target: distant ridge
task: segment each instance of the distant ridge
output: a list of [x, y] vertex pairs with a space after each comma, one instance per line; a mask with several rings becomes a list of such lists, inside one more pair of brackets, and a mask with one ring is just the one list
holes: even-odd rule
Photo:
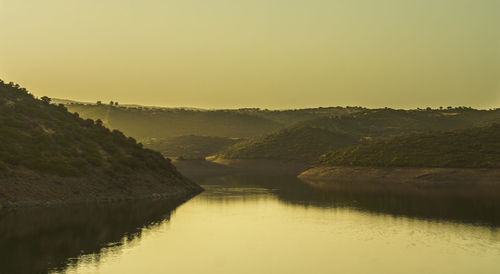
[[[153, 106], [134, 104], [119, 104], [120, 106], [125, 107], [132, 107], [136, 108], [139, 107], [143, 108], [162, 109], [175, 109], [197, 110], [201, 111], [205, 110], [209, 111], [207, 109], [191, 107], [175, 107], [157, 106]], [[95, 102], [87, 102], [74, 100], [57, 98], [51, 98], [51, 103], [58, 105], [60, 104], [67, 105], [96, 105], [99, 103]], [[105, 101], [104, 103], [100, 103], [105, 105], [107, 104]]]

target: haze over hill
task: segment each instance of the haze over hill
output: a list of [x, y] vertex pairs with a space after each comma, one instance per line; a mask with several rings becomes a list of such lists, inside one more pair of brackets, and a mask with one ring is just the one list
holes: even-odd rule
[[246, 109], [202, 110], [140, 107], [129, 107], [106, 104], [80, 104], [70, 103], [66, 105], [69, 111], [79, 113], [82, 117], [102, 120], [107, 127], [121, 130], [127, 135], [138, 139], [157, 138], [162, 138], [191, 135], [213, 136], [235, 138], [242, 138], [261, 135], [277, 129], [291, 125], [298, 122], [325, 116], [340, 116], [359, 111], [361, 108], [353, 107], [345, 108], [339, 107], [289, 110], [263, 110], [251, 108]]
[[[122, 130], [127, 134], [138, 138], [152, 148], [160, 150], [165, 155], [178, 157], [201, 158], [219, 153], [219, 158], [230, 159], [258, 159], [291, 160], [306, 162], [312, 162], [321, 155], [340, 148], [369, 141], [375, 138], [390, 138], [396, 135], [485, 126], [495, 122], [500, 122], [500, 109], [492, 110], [478, 110], [467, 107], [450, 107], [434, 109], [395, 110], [390, 108], [378, 109], [368, 109], [360, 107], [338, 107], [286, 110], [237, 109], [231, 110], [199, 110], [141, 107], [128, 107], [115, 104], [85, 104], [69, 101], [66, 106], [69, 110], [94, 119], [101, 119], [106, 126]], [[229, 142], [220, 143], [225, 137]]]

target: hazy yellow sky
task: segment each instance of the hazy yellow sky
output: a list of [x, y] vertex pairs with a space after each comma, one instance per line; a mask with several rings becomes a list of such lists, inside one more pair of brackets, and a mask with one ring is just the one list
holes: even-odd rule
[[495, 0], [158, 0], [0, 0], [0, 78], [20, 83], [37, 95], [88, 101], [104, 100], [151, 105], [220, 108], [250, 107], [293, 108], [312, 106], [349, 105], [404, 107], [462, 105], [478, 107], [500, 107], [500, 1]]

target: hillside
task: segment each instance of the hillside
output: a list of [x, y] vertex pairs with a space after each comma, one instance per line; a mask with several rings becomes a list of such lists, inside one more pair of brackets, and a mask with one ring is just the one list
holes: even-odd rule
[[132, 138], [128, 138], [118, 130], [109, 131], [100, 121], [86, 120], [79, 118], [78, 114], [72, 114], [62, 105], [57, 106], [50, 103], [50, 99], [46, 97], [36, 99], [24, 89], [15, 84], [0, 82], [0, 181], [0, 205], [31, 203], [53, 200], [59, 201], [76, 199], [85, 200], [97, 198], [131, 198], [156, 194], [178, 194], [186, 195], [200, 191], [200, 187], [188, 180], [178, 172], [172, 164], [159, 153], [151, 150], [145, 149]]
[[330, 151], [358, 143], [363, 143], [373, 139], [388, 138], [404, 134], [418, 133], [465, 128], [486, 125], [492, 122], [500, 122], [500, 110], [484, 111], [462, 108], [443, 110], [399, 110], [385, 109], [361, 110], [350, 115], [331, 117], [323, 117], [301, 122], [294, 126], [258, 137], [251, 138], [246, 141], [233, 145], [219, 156], [228, 159], [277, 159], [288, 160], [293, 159], [310, 160]]
[[159, 139], [155, 138], [147, 139], [142, 142], [145, 147], [161, 152], [164, 155], [168, 157], [181, 157], [185, 159], [203, 159], [208, 156], [213, 155], [242, 140], [238, 139], [223, 137], [189, 135], [187, 136], [182, 136]]
[[314, 159], [325, 152], [357, 143], [356, 139], [348, 135], [336, 133], [321, 128], [305, 127], [292, 127], [259, 137], [250, 139], [236, 144], [230, 147], [222, 153], [221, 157], [227, 159], [263, 159], [286, 160], [296, 160], [309, 161]]
[[352, 166], [391, 167], [423, 167], [464, 168], [500, 168], [500, 125], [496, 124], [491, 126], [444, 132], [438, 132], [401, 136], [391, 139], [374, 141], [327, 154], [321, 157], [320, 164], [325, 165]]

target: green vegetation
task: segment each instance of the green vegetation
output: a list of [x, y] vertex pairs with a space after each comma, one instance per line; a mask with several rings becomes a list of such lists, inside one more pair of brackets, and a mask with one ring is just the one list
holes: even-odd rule
[[84, 120], [77, 114], [70, 113], [63, 105], [50, 104], [51, 99], [47, 97], [36, 99], [23, 88], [16, 84], [0, 82], [0, 176], [19, 175], [53, 175], [70, 177], [89, 176], [114, 176], [118, 174], [130, 174], [140, 172], [145, 172], [157, 178], [165, 178], [177, 173], [172, 164], [159, 153], [151, 150], [145, 149], [132, 138], [128, 138], [118, 130], [111, 131], [103, 126], [102, 121]]
[[222, 157], [229, 159], [268, 159], [291, 160], [312, 160], [327, 151], [354, 144], [357, 140], [351, 136], [332, 132], [321, 128], [305, 127], [292, 127], [259, 137], [250, 139], [236, 144], [232, 146], [222, 153]]
[[178, 157], [184, 159], [203, 159], [208, 156], [213, 155], [242, 140], [240, 139], [228, 138], [224, 137], [200, 136], [190, 135], [188, 136], [183, 136], [160, 139], [153, 138], [143, 141], [144, 146], [160, 152], [164, 155], [170, 157]]
[[494, 122], [500, 122], [500, 110], [484, 111], [461, 107], [442, 110], [396, 110], [390, 109], [358, 110], [348, 115], [332, 117], [323, 117], [298, 123], [297, 125], [245, 141], [232, 146], [222, 153], [221, 157], [231, 159], [298, 159], [307, 161], [314, 159], [327, 152], [358, 143], [362, 143], [375, 139], [392, 137], [405, 134], [429, 132], [441, 130], [449, 130], [488, 125]]
[[468, 168], [500, 168], [500, 125], [495, 124], [491, 126], [444, 132], [423, 133], [397, 137], [387, 140], [379, 140], [340, 150], [325, 155], [320, 158], [320, 164], [327, 165], [356, 166], [391, 167], [445, 167]]

